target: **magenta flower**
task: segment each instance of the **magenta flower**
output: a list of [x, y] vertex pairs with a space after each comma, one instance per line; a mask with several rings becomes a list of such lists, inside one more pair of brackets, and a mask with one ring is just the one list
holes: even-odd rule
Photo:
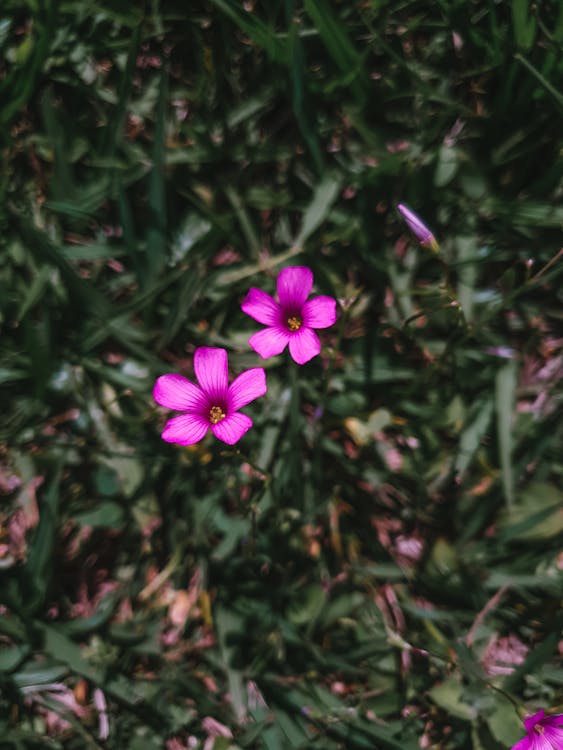
[[545, 716], [544, 709], [523, 720], [528, 735], [515, 744], [511, 750], [562, 750], [563, 746], [563, 714], [549, 716]]
[[438, 243], [430, 230], [422, 221], [419, 217], [404, 204], [398, 204], [397, 209], [401, 214], [409, 228], [416, 237], [422, 246], [427, 247], [436, 252], [439, 248]]
[[297, 266], [284, 268], [278, 275], [277, 284], [278, 303], [268, 294], [257, 288], [250, 289], [241, 306], [244, 312], [267, 327], [251, 336], [249, 340], [250, 345], [261, 357], [266, 358], [281, 353], [289, 343], [290, 356], [299, 364], [304, 364], [320, 353], [321, 342], [313, 329], [321, 329], [333, 325], [336, 319], [336, 300], [326, 296], [319, 296], [307, 301], [313, 285], [313, 273], [308, 267]]
[[227, 352], [221, 348], [201, 347], [194, 352], [194, 368], [199, 387], [178, 374], [167, 374], [158, 378], [154, 386], [153, 397], [158, 404], [184, 413], [169, 420], [162, 434], [164, 441], [185, 445], [191, 445], [200, 441], [210, 429], [218, 439], [230, 445], [236, 443], [249, 430], [253, 423], [249, 417], [238, 412], [240, 408], [266, 393], [267, 389], [264, 368], [255, 368], [243, 372], [228, 386], [228, 367]]

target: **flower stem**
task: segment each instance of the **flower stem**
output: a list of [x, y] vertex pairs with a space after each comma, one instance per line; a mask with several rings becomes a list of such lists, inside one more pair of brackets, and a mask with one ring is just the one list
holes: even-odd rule
[[262, 475], [265, 481], [270, 482], [272, 478], [271, 473], [255, 464], [250, 458], [237, 449], [232, 450], [227, 450], [221, 451], [220, 455], [223, 457], [236, 457], [240, 458], [243, 462], [248, 464], [255, 472]]
[[508, 693], [504, 690], [488, 681], [485, 681], [485, 684], [500, 694], [509, 701], [512, 705], [517, 714], [519, 719], [522, 720], [526, 713], [522, 706]]
[[336, 364], [337, 357], [340, 350], [348, 318], [351, 310], [360, 295], [358, 294], [356, 298], [348, 305], [344, 308], [338, 324], [336, 340], [334, 345], [331, 349], [329, 363], [324, 375], [324, 381], [322, 393], [317, 408], [317, 420], [314, 452], [313, 461], [313, 473], [314, 481], [318, 494], [318, 500], [319, 504], [321, 500], [322, 468], [322, 445], [324, 416], [329, 393], [331, 380]]
[[291, 360], [289, 364], [290, 397], [289, 416], [289, 428], [288, 432], [289, 442], [288, 447], [289, 489], [297, 507], [301, 509], [304, 494], [302, 436], [302, 419], [300, 409], [300, 398], [299, 367], [295, 361]]

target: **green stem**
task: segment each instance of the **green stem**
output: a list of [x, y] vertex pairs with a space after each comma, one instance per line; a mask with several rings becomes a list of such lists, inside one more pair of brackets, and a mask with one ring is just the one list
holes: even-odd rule
[[314, 453], [313, 460], [313, 475], [318, 493], [318, 499], [320, 502], [320, 498], [322, 459], [322, 444], [324, 416], [332, 377], [336, 364], [336, 359], [340, 350], [348, 318], [351, 310], [356, 301], [359, 297], [359, 294], [354, 301], [344, 309], [342, 314], [338, 323], [337, 335], [335, 343], [332, 348], [328, 367], [325, 373], [323, 389], [317, 409], [319, 415], [317, 421]]
[[509, 701], [512, 705], [520, 720], [522, 719], [525, 713], [522, 707], [511, 695], [501, 688], [491, 683], [492, 682], [485, 681], [485, 684], [500, 694]]
[[288, 452], [288, 458], [291, 494], [295, 501], [297, 507], [302, 508], [302, 504], [304, 493], [304, 486], [302, 464], [302, 441], [301, 430], [302, 422], [300, 408], [300, 389], [298, 369], [299, 367], [296, 362], [291, 359], [289, 366], [289, 379], [291, 392], [289, 412], [289, 426], [288, 435], [289, 439]]
[[239, 450], [235, 449], [236, 450], [225, 450], [220, 452], [221, 457], [236, 457], [240, 458], [243, 462], [248, 464], [254, 471], [262, 475], [266, 483], [270, 482], [272, 478], [271, 473], [255, 464], [250, 458]]

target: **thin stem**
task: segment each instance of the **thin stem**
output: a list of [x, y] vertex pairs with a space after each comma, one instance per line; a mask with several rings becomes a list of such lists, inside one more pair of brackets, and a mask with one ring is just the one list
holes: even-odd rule
[[338, 326], [336, 340], [331, 352], [329, 363], [324, 378], [324, 383], [322, 392], [317, 409], [317, 424], [315, 446], [313, 460], [313, 474], [317, 490], [321, 489], [321, 478], [323, 421], [332, 377], [336, 364], [337, 357], [340, 350], [348, 318], [351, 310], [360, 296], [359, 292], [354, 300], [344, 309], [339, 321]]
[[503, 689], [499, 687], [488, 681], [485, 681], [485, 684], [500, 694], [510, 702], [515, 710], [517, 714], [520, 720], [524, 714], [522, 707], [512, 696]]
[[289, 438], [288, 453], [288, 458], [291, 495], [295, 498], [296, 506], [302, 509], [302, 505], [304, 493], [304, 487], [302, 461], [302, 443], [301, 432], [302, 420], [300, 408], [300, 387], [298, 370], [300, 366], [292, 359], [289, 364], [289, 377], [291, 393], [289, 412], [289, 427], [288, 434]]
[[272, 481], [272, 474], [258, 466], [238, 449], [230, 450], [221, 451], [220, 455], [223, 457], [235, 457], [239, 458], [251, 468], [262, 480], [262, 485], [258, 490], [255, 496], [252, 497], [247, 507], [251, 523], [250, 547], [252, 556], [256, 550], [257, 528], [258, 504], [264, 493]]
[[338, 323], [337, 335], [335, 344], [332, 348], [329, 364], [325, 374], [323, 390], [319, 404], [319, 408], [321, 411], [319, 422], [322, 420], [327, 399], [332, 375], [335, 368], [337, 356], [340, 350], [347, 322], [350, 312], [360, 296], [359, 292], [352, 302], [344, 309], [342, 314]]
[[237, 449], [233, 450], [225, 450], [220, 452], [221, 457], [236, 457], [241, 458], [243, 462], [248, 464], [255, 472], [262, 475], [265, 482], [269, 483], [273, 477], [270, 472], [260, 467], [256, 464], [246, 455]]
[[526, 284], [532, 284], [536, 282], [558, 259], [563, 255], [563, 247], [547, 262], [547, 264], [542, 267], [539, 272], [532, 277]]

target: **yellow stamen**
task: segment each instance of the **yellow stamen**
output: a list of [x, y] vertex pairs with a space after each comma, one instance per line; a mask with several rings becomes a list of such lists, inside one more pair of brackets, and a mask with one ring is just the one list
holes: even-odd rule
[[302, 324], [302, 320], [299, 316], [295, 315], [291, 316], [287, 319], [287, 324], [290, 331], [296, 331], [300, 329]]
[[216, 424], [221, 421], [226, 417], [226, 413], [222, 409], [221, 407], [217, 406], [212, 406], [209, 412], [209, 419], [212, 424]]

